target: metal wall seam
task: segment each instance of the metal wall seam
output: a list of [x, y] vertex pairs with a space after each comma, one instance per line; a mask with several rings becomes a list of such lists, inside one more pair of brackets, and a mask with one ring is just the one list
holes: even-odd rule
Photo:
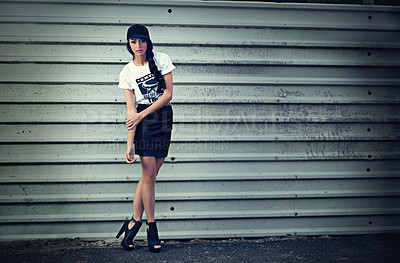
[[[399, 30], [399, 7], [379, 7], [371, 8], [367, 6], [353, 6], [307, 5], [301, 4], [297, 5], [258, 3], [240, 3], [231, 2], [217, 3], [213, 2], [207, 3], [201, 2], [182, 4], [180, 3], [171, 8], [172, 3], [162, 4], [158, 2], [154, 5], [138, 1], [129, 5], [89, 4], [80, 6], [81, 13], [87, 13], [87, 16], [82, 16], [74, 11], [74, 3], [58, 2], [36, 3], [16, 2], [2, 2], [1, 18], [8, 21], [57, 23], [98, 23], [107, 24], [132, 23], [132, 17], [128, 10], [134, 7], [138, 15], [134, 18], [146, 24], [169, 24], [184, 25], [221, 26], [258, 26], [266, 24], [273, 27], [322, 28], [340, 28], [348, 30], [354, 29], [361, 30]], [[344, 16], [337, 20], [337, 12], [341, 12], [343, 7], [352, 12], [352, 16]], [[148, 12], [158, 13], [157, 19], [147, 16]], [[266, 17], [263, 12], [270, 12]], [[223, 18], [218, 14], [224, 13]], [[314, 12], [311, 16], [309, 12]]]

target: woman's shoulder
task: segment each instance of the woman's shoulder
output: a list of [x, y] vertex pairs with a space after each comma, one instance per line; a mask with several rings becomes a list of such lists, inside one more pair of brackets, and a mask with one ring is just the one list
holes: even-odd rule
[[130, 60], [129, 62], [124, 65], [123, 69], [127, 69], [131, 67], [133, 63], [133, 60]]
[[133, 61], [131, 60], [130, 62], [126, 63], [123, 67], [121, 71], [121, 73], [128, 71], [129, 71], [129, 70], [132, 66]]
[[168, 55], [166, 53], [158, 52], [154, 52], [153, 51], [155, 60], [160, 61], [164, 60], [168, 60], [170, 59]]
[[157, 65], [157, 66], [163, 75], [175, 69], [175, 67], [172, 62], [170, 58], [167, 54], [159, 52], [154, 52], [154, 59]]

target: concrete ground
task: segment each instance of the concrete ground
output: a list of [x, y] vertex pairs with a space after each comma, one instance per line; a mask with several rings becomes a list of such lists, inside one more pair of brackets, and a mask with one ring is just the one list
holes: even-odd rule
[[79, 239], [45, 240], [9, 242], [0, 242], [0, 262], [4, 263], [9, 262], [27, 262], [31, 263], [40, 262], [75, 262], [79, 263], [100, 262], [195, 262], [203, 263], [220, 262], [234, 263], [239, 262], [342, 262], [400, 262], [400, 234], [392, 234], [390, 235], [325, 236], [312, 237], [298, 236], [276, 237], [258, 239], [201, 240], [181, 241], [164, 241], [161, 253], [155, 254], [148, 252], [147, 241], [135, 241], [135, 250], [129, 252], [122, 249], [119, 244], [120, 240], [113, 239], [94, 242], [86, 242]]

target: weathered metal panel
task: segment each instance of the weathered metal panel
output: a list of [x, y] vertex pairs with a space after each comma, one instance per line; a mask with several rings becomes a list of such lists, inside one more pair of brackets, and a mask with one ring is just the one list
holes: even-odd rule
[[[368, 141], [373, 140], [396, 140], [400, 135], [400, 125], [395, 123], [382, 124], [380, 123], [362, 123], [355, 125], [351, 123], [332, 124], [332, 123], [268, 123], [239, 123], [232, 124], [226, 123], [210, 123], [206, 125], [199, 125], [196, 123], [176, 123], [174, 127], [173, 134], [174, 141], [224, 141], [228, 142], [241, 141], [312, 141], [317, 140], [321, 141], [352, 140]], [[124, 124], [69, 124], [67, 130], [65, 124], [4, 124], [0, 126], [0, 133], [4, 135], [0, 137], [0, 142], [4, 143], [11, 142], [17, 143], [64, 142], [78, 141], [79, 142], [94, 142], [98, 141], [107, 142], [122, 142], [127, 139]]]
[[[362, 85], [327, 85], [322, 83], [318, 85], [302, 85], [276, 84], [263, 83], [251, 85], [251, 83], [238, 85], [228, 83], [214, 84], [188, 84], [176, 81], [174, 85], [174, 103], [220, 103], [224, 102], [235, 103], [245, 102], [252, 103], [286, 103], [307, 104], [311, 103], [330, 104], [397, 104], [400, 100], [400, 94], [397, 86], [375, 86], [370, 84]], [[29, 84], [0, 84], [0, 102], [29, 103], [35, 103], [39, 102], [46, 103], [80, 103], [84, 102], [89, 103], [124, 103], [125, 98], [123, 94], [119, 93], [115, 93], [115, 84]]]
[[[225, 83], [229, 81], [229, 73], [237, 77], [230, 81], [235, 81], [243, 76], [242, 83], [262, 83], [268, 79], [277, 83], [282, 79], [293, 79], [295, 83], [305, 81], [306, 83], [321, 84], [326, 80], [328, 82], [345, 82], [359, 84], [367, 84], [398, 85], [400, 74], [397, 67], [372, 67], [359, 66], [349, 67], [331, 66], [327, 67], [323, 66], [284, 65], [252, 65], [249, 68], [248, 65], [216, 64], [183, 64], [175, 63], [180, 67], [178, 71], [180, 75], [178, 81], [196, 82], [201, 78], [203, 82], [208, 78], [213, 82], [215, 78], [219, 82]], [[119, 71], [122, 65], [116, 64], [48, 64], [22, 63], [18, 64], [12, 63], [5, 63], [0, 65], [0, 77], [6, 82], [13, 82], [17, 80], [20, 82], [44, 82], [63, 83], [67, 82], [71, 83], [111, 83], [117, 81]]]
[[[0, 1], [0, 240], [76, 237], [88, 239], [111, 238], [123, 219], [130, 217], [134, 188], [140, 176], [140, 164], [124, 164], [125, 131], [124, 124], [126, 108], [123, 93], [117, 89], [118, 73], [130, 58], [124, 47], [126, 28], [133, 23], [148, 24], [156, 50], [169, 54], [176, 65], [173, 103], [175, 122], [170, 153], [161, 171], [156, 188], [156, 214], [162, 238], [254, 237], [293, 234], [317, 235], [398, 232], [400, 227], [400, 8], [369, 6], [196, 1], [80, 1], [76, 0], [52, 1]], [[146, 238], [143, 228], [138, 238]]]
[[[369, 48], [369, 52], [375, 48], [399, 48], [400, 36], [392, 30], [385, 30], [373, 31], [373, 34], [366, 34], [364, 30], [345, 30], [338, 28], [332, 28], [325, 30], [297, 27], [276, 28], [270, 25], [264, 25], [256, 27], [246, 27], [244, 31], [242, 26], [228, 27], [211, 27], [193, 26], [187, 25], [180, 27], [168, 24], [157, 25], [152, 22], [149, 26], [153, 43], [158, 47], [174, 45], [178, 48], [184, 45], [190, 44], [219, 46], [223, 47], [238, 46], [255, 47], [265, 45], [269, 47], [313, 47], [354, 48]], [[62, 43], [70, 43], [79, 44], [83, 42], [94, 45], [103, 44], [121, 44], [125, 41], [126, 25], [90, 24], [85, 25], [73, 24], [31, 24], [27, 28], [25, 23], [11, 23], [4, 27], [0, 28], [1, 32], [0, 39], [6, 43], [20, 41], [25, 42], [28, 35], [31, 44], [39, 42], [58, 45]], [[240, 35], [241, 40], [237, 41]]]
[[[400, 51], [396, 50], [375, 49], [372, 51], [367, 51], [358, 49], [318, 48], [301, 49], [294, 47], [288, 47], [284, 49], [277, 47], [267, 49], [261, 46], [249, 47], [245, 47], [227, 46], [222, 49], [218, 49], [210, 46], [184, 46], [180, 47], [166, 46], [162, 46], [157, 50], [166, 53], [175, 58], [174, 63], [183, 64], [222, 64], [244, 65], [248, 64], [261, 65], [276, 65], [287, 64], [291, 65], [350, 66], [400, 66]], [[48, 62], [69, 63], [73, 62], [82, 63], [120, 63], [129, 59], [125, 46], [119, 45], [85, 45], [35, 44], [2, 44], [0, 47], [4, 52], [1, 58], [5, 62], [18, 62], [22, 63], [33, 62]], [[194, 54], [199, 57], [191, 59]], [[30, 55], [34, 52], [35, 56]]]

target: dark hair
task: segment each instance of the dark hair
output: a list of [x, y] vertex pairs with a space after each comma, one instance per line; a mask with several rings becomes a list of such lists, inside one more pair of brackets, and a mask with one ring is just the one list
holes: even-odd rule
[[[161, 92], [161, 90], [165, 89], [166, 86], [165, 81], [154, 60], [153, 45], [151, 40], [149, 39], [144, 38], [144, 39], [147, 43], [147, 45], [146, 58], [149, 64], [150, 71], [155, 77], [158, 82], [158, 92]], [[129, 39], [128, 40], [126, 46], [128, 50], [132, 55], [134, 59], [134, 53], [131, 48], [130, 46]]]

